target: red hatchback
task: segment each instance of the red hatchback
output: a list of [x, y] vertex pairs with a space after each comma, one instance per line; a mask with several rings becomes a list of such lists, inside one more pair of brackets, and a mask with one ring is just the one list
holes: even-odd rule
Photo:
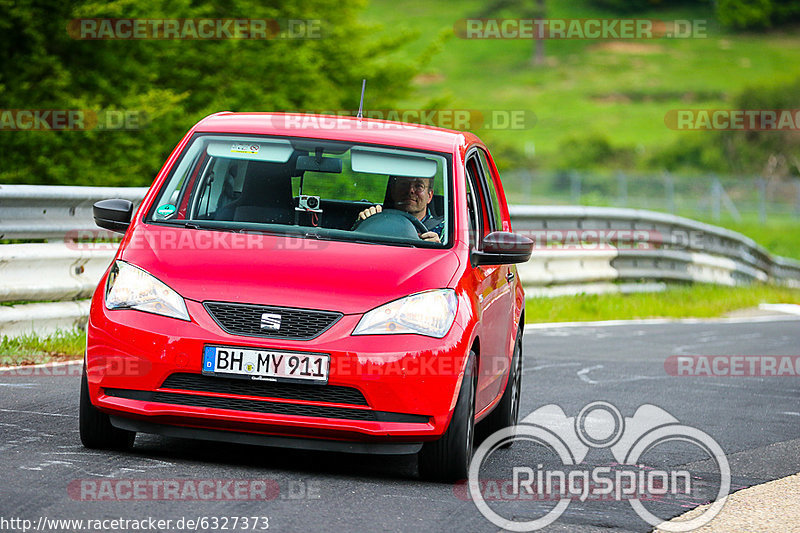
[[136, 432], [223, 441], [362, 453], [418, 454], [420, 475], [432, 479], [466, 478], [476, 422], [483, 420], [489, 432], [516, 423], [519, 402], [524, 294], [513, 264], [529, 260], [533, 242], [511, 232], [508, 209], [497, 170], [486, 147], [473, 134], [392, 122], [317, 115], [218, 113], [199, 122], [174, 149], [133, 218], [131, 202], [107, 199], [94, 205], [96, 224], [125, 234], [115, 259], [100, 283], [91, 304], [80, 411], [80, 435], [85, 447], [122, 448], [132, 445]]

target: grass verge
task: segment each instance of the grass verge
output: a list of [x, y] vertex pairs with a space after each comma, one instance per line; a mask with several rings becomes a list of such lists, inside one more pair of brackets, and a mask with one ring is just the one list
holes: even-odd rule
[[736, 310], [756, 307], [761, 303], [781, 303], [800, 304], [800, 290], [768, 285], [756, 285], [748, 287], [727, 287], [702, 284], [698, 285], [672, 286], [663, 292], [650, 293], [582, 295], [548, 298], [533, 298], [526, 301], [526, 323], [657, 318], [715, 318]]
[[7, 366], [27, 364], [36, 364], [54, 361], [69, 360], [78, 358], [82, 356], [85, 348], [85, 331], [78, 329], [70, 331], [60, 331], [50, 335], [42, 336], [31, 334], [15, 337], [3, 336], [0, 342], [0, 366]]

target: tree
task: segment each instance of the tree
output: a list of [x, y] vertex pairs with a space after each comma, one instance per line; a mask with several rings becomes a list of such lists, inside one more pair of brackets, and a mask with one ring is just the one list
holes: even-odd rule
[[[367, 98], [372, 107], [387, 107], [410, 91], [410, 83], [421, 65], [399, 60], [391, 54], [406, 42], [407, 35], [374, 36], [374, 29], [358, 22], [358, 13], [364, 6], [364, 0], [343, 3], [321, 0], [277, 0], [266, 4], [257, 0], [236, 0], [223, 4], [210, 0], [120, 0], [106, 4], [82, 0], [0, 0], [0, 107], [6, 110], [58, 109], [97, 111], [102, 120], [109, 110], [134, 110], [145, 123], [138, 130], [94, 129], [83, 131], [0, 131], [0, 150], [4, 155], [0, 183], [28, 183], [119, 185], [149, 185], [174, 144], [200, 118], [216, 111], [299, 111], [323, 109], [351, 109], [357, 105], [362, 77], [369, 79]], [[272, 19], [320, 22], [321, 38], [250, 40], [77, 40], [66, 31], [69, 20], [81, 18], [167, 19], [214, 18]]]
[[[473, 18], [479, 18], [498, 17], [505, 13], [513, 14], [514, 17], [522, 19], [546, 19], [546, 9], [545, 0], [494, 0], [477, 13]], [[536, 66], [545, 64], [545, 44], [544, 39], [534, 38], [534, 45], [530, 61], [531, 64]]]

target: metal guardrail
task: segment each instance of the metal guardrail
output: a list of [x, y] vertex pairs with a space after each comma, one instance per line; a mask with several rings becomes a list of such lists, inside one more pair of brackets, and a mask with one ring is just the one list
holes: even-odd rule
[[[514, 230], [531, 236], [537, 243], [532, 259], [519, 267], [519, 273], [529, 295], [576, 293], [582, 290], [603, 291], [623, 286], [630, 290], [651, 290], [663, 281], [690, 281], [735, 285], [764, 280], [800, 288], [800, 262], [773, 256], [752, 240], [732, 231], [677, 216], [636, 209], [573, 206], [510, 206]], [[115, 246], [108, 243], [98, 249], [75, 245], [71, 239], [99, 233], [92, 219], [91, 207], [94, 202], [106, 198], [126, 198], [138, 205], [147, 188], [78, 187], [11, 185], [0, 185], [0, 240], [46, 240], [50, 242], [0, 245], [0, 302], [40, 301], [49, 300], [59, 302], [0, 306], [0, 335], [68, 327], [85, 320], [89, 303], [80, 299], [89, 297], [114, 255]]]
[[[514, 230], [543, 240], [540, 247], [548, 251], [558, 251], [579, 261], [585, 261], [600, 252], [585, 238], [595, 232], [627, 232], [631, 238], [621, 241], [622, 246], [615, 247], [615, 255], [609, 259], [609, 265], [617, 274], [606, 277], [606, 281], [664, 280], [669, 281], [690, 281], [734, 285], [762, 281], [800, 287], [800, 262], [771, 255], [753, 240], [733, 231], [673, 215], [636, 209], [578, 206], [510, 206]], [[571, 230], [584, 240], [571, 248], [558, 241], [546, 242], [549, 234], [562, 236]], [[585, 268], [584, 277], [573, 281], [596, 282], [596, 271]], [[542, 253], [535, 251], [531, 261], [535, 261]]]
[[125, 198], [138, 205], [149, 188], [111, 187], [45, 186], [31, 185], [0, 185], [0, 239], [11, 240], [30, 240], [39, 239], [62, 240], [71, 234], [98, 230], [92, 219], [92, 205], [97, 201], [108, 198]]

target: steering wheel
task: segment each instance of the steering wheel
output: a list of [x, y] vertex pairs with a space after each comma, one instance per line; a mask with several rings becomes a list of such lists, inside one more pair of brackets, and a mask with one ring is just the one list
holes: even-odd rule
[[404, 211], [393, 209], [385, 209], [380, 212], [356, 223], [353, 230], [368, 234], [379, 235], [386, 235], [412, 239], [429, 231], [421, 221], [414, 216]]

